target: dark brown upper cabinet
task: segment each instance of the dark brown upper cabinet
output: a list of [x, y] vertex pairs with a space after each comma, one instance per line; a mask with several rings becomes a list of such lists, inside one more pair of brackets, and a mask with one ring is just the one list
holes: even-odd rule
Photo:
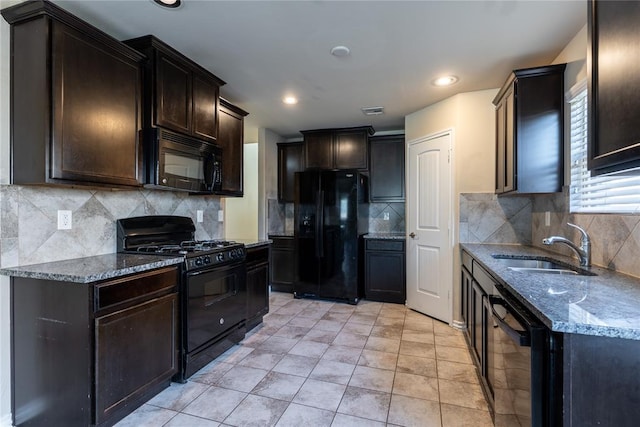
[[390, 136], [372, 137], [369, 141], [369, 181], [370, 189], [369, 194], [371, 202], [405, 202], [405, 143], [404, 135], [388, 135]]
[[243, 197], [243, 166], [244, 144], [243, 132], [244, 128], [244, 118], [248, 113], [224, 99], [220, 97], [218, 144], [223, 150], [222, 155], [223, 159], [222, 168], [222, 190], [215, 193], [222, 195]]
[[[589, 128], [588, 135], [588, 167], [593, 175], [620, 171], [640, 166], [640, 126], [638, 126], [638, 116], [640, 112], [640, 99], [634, 89], [640, 87], [640, 24], [640, 3], [632, 1], [590, 1], [588, 12], [588, 35], [590, 48], [587, 58], [587, 68], [590, 75], [588, 81]], [[615, 57], [615, 61], [610, 58]]]
[[368, 170], [368, 142], [369, 136], [374, 134], [374, 129], [370, 126], [363, 127], [300, 131], [304, 135], [305, 156], [306, 169], [353, 169]]
[[22, 3], [2, 10], [2, 15], [11, 26], [11, 183], [16, 184], [76, 184], [94, 186], [141, 186], [143, 179], [141, 146], [139, 142], [142, 102], [142, 55], [120, 42], [49, 2], [37, 1]]
[[295, 191], [294, 184], [295, 172], [300, 172], [305, 170], [304, 143], [300, 142], [294, 143], [277, 143], [278, 155], [278, 201], [282, 203], [294, 203]]
[[496, 107], [496, 194], [521, 193], [546, 193], [561, 192], [564, 180], [563, 149], [564, 123], [564, 71], [566, 63], [547, 66], [514, 70], [498, 93], [493, 102]]
[[143, 53], [149, 58], [145, 67], [144, 108], [144, 127], [163, 127], [207, 142], [216, 143], [218, 134], [219, 89], [225, 82], [162, 41], [150, 35], [124, 41], [125, 43]]

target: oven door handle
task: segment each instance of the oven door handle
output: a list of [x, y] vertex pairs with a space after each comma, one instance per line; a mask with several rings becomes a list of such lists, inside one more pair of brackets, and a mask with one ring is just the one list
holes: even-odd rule
[[504, 317], [497, 313], [494, 306], [501, 306], [505, 309], [507, 313], [512, 315], [517, 321], [519, 316], [515, 316], [513, 312], [503, 299], [495, 296], [488, 296], [493, 317], [498, 325], [512, 340], [522, 347], [531, 347], [531, 339], [530, 334], [526, 331], [517, 331], [504, 321]]

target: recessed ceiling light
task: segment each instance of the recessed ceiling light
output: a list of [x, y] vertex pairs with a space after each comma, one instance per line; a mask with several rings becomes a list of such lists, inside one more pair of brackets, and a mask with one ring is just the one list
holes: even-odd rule
[[442, 87], [445, 86], [449, 86], [454, 84], [458, 81], [458, 77], [457, 77], [453, 75], [449, 75], [447, 76], [443, 76], [436, 79], [432, 81], [433, 85]]
[[153, 0], [153, 2], [165, 8], [169, 8], [173, 9], [177, 8], [181, 6], [181, 0]]
[[345, 57], [349, 55], [350, 54], [350, 50], [349, 48], [345, 46], [340, 45], [333, 47], [330, 52], [333, 56], [340, 57]]
[[298, 103], [298, 101], [296, 97], [291, 96], [287, 96], [283, 98], [283, 103], [290, 105], [293, 105]]

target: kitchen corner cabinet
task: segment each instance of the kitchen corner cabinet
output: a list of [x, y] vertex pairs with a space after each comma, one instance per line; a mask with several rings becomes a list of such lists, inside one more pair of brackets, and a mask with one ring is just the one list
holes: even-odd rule
[[405, 143], [404, 135], [391, 136], [373, 137], [369, 139], [369, 176], [370, 187], [369, 194], [371, 202], [405, 202]]
[[269, 236], [269, 239], [272, 240], [272, 247], [270, 267], [270, 275], [271, 290], [276, 291], [292, 293], [295, 276], [295, 242], [293, 236]]
[[92, 26], [80, 20], [52, 3], [39, 1], [21, 3], [2, 10], [3, 17], [11, 26], [11, 150], [12, 154], [11, 183], [16, 184], [73, 184], [103, 186], [142, 186], [142, 157], [139, 134], [141, 128], [142, 88], [142, 55]]
[[[590, 1], [588, 11], [588, 33], [590, 49], [588, 53], [589, 95], [588, 167], [594, 175], [640, 167], [640, 128], [637, 124], [640, 111], [640, 99], [637, 95], [637, 89], [640, 85], [640, 46], [637, 42], [640, 38], [640, 4], [636, 2], [614, 1]], [[615, 57], [616, 61], [611, 61], [610, 57]]]
[[496, 194], [519, 193], [546, 193], [561, 192], [564, 180], [563, 152], [564, 118], [564, 71], [566, 63], [541, 67], [514, 70], [498, 93], [493, 102], [496, 107]]
[[64, 426], [112, 425], [169, 385], [172, 376], [177, 370], [178, 288], [179, 276], [177, 267], [169, 267], [102, 282], [88, 283], [73, 283], [39, 279], [15, 277], [11, 278], [12, 372], [12, 411], [15, 425], [44, 426]]
[[294, 143], [277, 143], [278, 157], [278, 201], [281, 203], [293, 203], [295, 196], [295, 173], [300, 172], [305, 170], [304, 145], [301, 141]]
[[269, 271], [270, 255], [270, 244], [247, 248], [246, 260], [247, 270], [247, 293], [248, 297], [247, 304], [247, 322], [246, 326], [247, 332], [263, 322], [263, 316], [269, 312], [269, 282], [270, 276]]
[[148, 60], [144, 69], [145, 84], [144, 89], [144, 127], [149, 128], [158, 126], [212, 143], [216, 143], [218, 131], [219, 87], [226, 83], [214, 75], [154, 36], [149, 35], [124, 41], [124, 43], [145, 54]]
[[220, 195], [243, 197], [243, 167], [244, 145], [244, 119], [249, 113], [232, 104], [223, 98], [220, 98], [219, 117], [219, 126], [217, 143], [222, 149], [222, 190], [215, 192]]
[[462, 259], [461, 308], [462, 316], [466, 326], [465, 337], [470, 348], [473, 360], [486, 395], [492, 403], [493, 399], [493, 385], [490, 381], [493, 361], [492, 355], [493, 351], [491, 347], [494, 341], [489, 296], [495, 293], [493, 289], [495, 285], [495, 281], [484, 268], [477, 263], [465, 250], [461, 252]]
[[374, 134], [374, 129], [370, 126], [362, 127], [300, 131], [304, 136], [305, 163], [306, 169], [351, 169], [368, 170], [368, 142], [369, 136]]
[[365, 276], [364, 280], [365, 296], [366, 300], [404, 304], [406, 300], [405, 257], [405, 244], [404, 240], [394, 239], [372, 239], [365, 238]]

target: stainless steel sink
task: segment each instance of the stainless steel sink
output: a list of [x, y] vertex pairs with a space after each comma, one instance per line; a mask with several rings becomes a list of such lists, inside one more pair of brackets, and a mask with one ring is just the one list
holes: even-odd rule
[[572, 266], [563, 262], [554, 260], [546, 257], [534, 256], [521, 256], [501, 254], [493, 254], [492, 257], [506, 266], [509, 270], [525, 273], [561, 274], [580, 275], [595, 275], [586, 270]]

